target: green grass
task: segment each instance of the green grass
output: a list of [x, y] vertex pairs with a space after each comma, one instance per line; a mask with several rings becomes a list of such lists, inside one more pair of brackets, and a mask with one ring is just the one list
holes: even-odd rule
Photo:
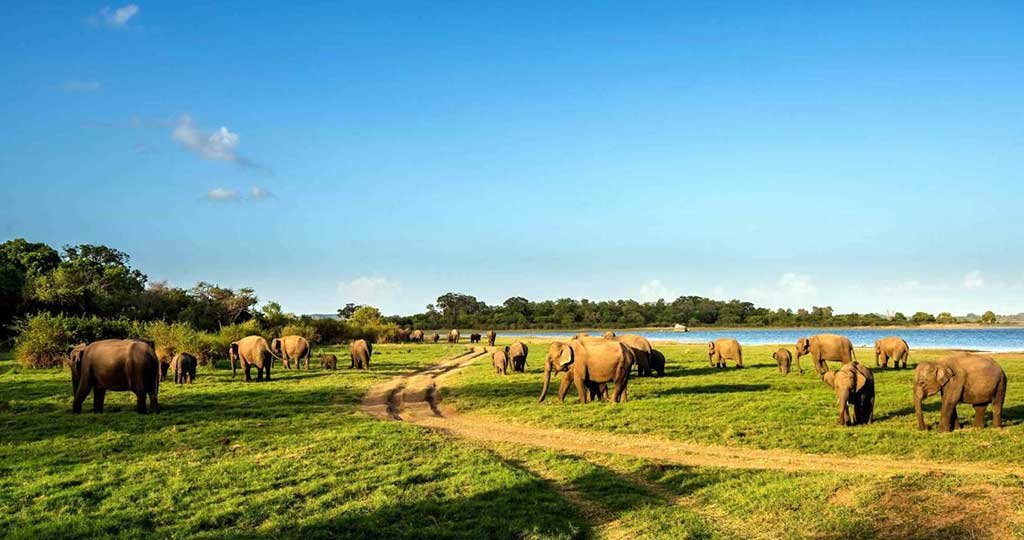
[[[743, 348], [746, 368], [718, 370], [708, 365], [703, 345], [655, 344], [668, 358], [665, 377], [630, 378], [628, 403], [578, 405], [574, 388], [563, 405], [557, 402], [557, 379], [545, 403], [537, 404], [543, 378], [542, 367], [547, 343], [539, 342], [531, 346], [527, 373], [500, 377], [483, 361], [454, 376], [444, 398], [463, 412], [478, 413], [528, 424], [629, 434], [643, 434], [688, 441], [762, 448], [781, 448], [852, 456], [870, 454], [949, 460], [985, 460], [1019, 464], [1024, 443], [1024, 355], [1000, 355], [998, 359], [1010, 378], [1004, 410], [1004, 429], [966, 429], [947, 434], [917, 432], [911, 393], [913, 370], [875, 369], [872, 351], [858, 348], [856, 356], [874, 370], [876, 385], [875, 423], [850, 429], [838, 426], [834, 392], [816, 377], [807, 357], [803, 357], [805, 374], [780, 375], [770, 355], [776, 346], [752, 346]], [[940, 402], [937, 395], [925, 402], [926, 421], [935, 427]], [[942, 351], [912, 351], [910, 363], [941, 357]], [[973, 420], [974, 408], [962, 404], [959, 415], [969, 425]]]
[[[1018, 479], [977, 480], [948, 475], [857, 475], [854, 460], [848, 470], [807, 473], [686, 467], [612, 455], [571, 455], [519, 445], [474, 443], [398, 422], [378, 421], [356, 410], [361, 396], [375, 383], [429, 364], [462, 348], [445, 345], [377, 346], [372, 371], [299, 372], [276, 369], [272, 383], [246, 384], [226, 370], [201, 370], [195, 386], [161, 386], [161, 415], [135, 414], [133, 397], [125, 393], [109, 394], [105, 414], [71, 414], [69, 372], [18, 368], [8, 355], [0, 357], [0, 536], [22, 538], [127, 537], [274, 538], [863, 538], [940, 538], [1024, 534], [1024, 484]], [[456, 386], [445, 398], [467, 411], [491, 414], [517, 422], [664, 436], [688, 440], [849, 453], [888, 453], [920, 456], [926, 451], [961, 452], [969, 459], [992, 459], [998, 449], [1019, 451], [1020, 414], [1004, 432], [969, 430], [949, 435], [912, 432], [911, 417], [890, 413], [910, 405], [908, 400], [879, 400], [880, 425], [849, 430], [836, 427], [829, 389], [809, 375], [783, 378], [767, 367], [767, 349], [748, 348], [748, 370], [704, 371], [697, 347], [664, 347], [670, 362], [666, 378], [633, 380], [629, 404], [536, 404], [542, 346], [531, 347], [530, 373], [500, 378], [481, 361], [446, 382]], [[908, 372], [881, 373], [880, 394], [900, 388], [907, 394]], [[1020, 402], [1014, 387], [1019, 361], [1002, 361], [1011, 376], [1009, 406]]]
[[451, 537], [455, 538], [508, 537], [571, 537], [587, 527], [562, 497], [543, 482], [485, 450], [457, 444], [444, 436], [396, 422], [381, 422], [355, 411], [360, 398], [370, 384], [430, 363], [452, 351], [448, 346], [380, 346], [371, 372], [348, 371], [299, 373], [277, 370], [270, 384], [243, 383], [227, 370], [201, 370], [195, 386], [161, 385], [161, 415], [137, 415], [128, 393], [108, 394], [105, 414], [70, 414], [70, 379], [67, 371], [22, 369], [5, 355], [0, 385], [0, 536], [30, 538], [160, 535], [164, 537]]

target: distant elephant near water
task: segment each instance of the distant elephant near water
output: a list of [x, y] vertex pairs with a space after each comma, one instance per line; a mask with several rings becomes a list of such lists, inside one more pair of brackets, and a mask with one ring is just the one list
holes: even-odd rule
[[906, 368], [910, 350], [906, 341], [899, 337], [895, 336], [891, 336], [877, 340], [874, 347], [876, 364], [876, 367], [888, 368], [888, 361], [892, 359], [894, 368]]
[[458, 343], [460, 340], [460, 332], [456, 329], [452, 329], [448, 335], [448, 343]]
[[496, 337], [496, 333], [494, 330], [490, 330], [486, 332], [487, 342], [488, 346], [494, 347], [493, 346], [495, 345]]
[[311, 354], [311, 348], [309, 342], [304, 337], [296, 335], [289, 335], [273, 339], [270, 343], [270, 348], [277, 356], [281, 358], [284, 368], [291, 369], [291, 361], [295, 360], [295, 369], [301, 369], [304, 361], [306, 371], [310, 370], [309, 361]]
[[721, 338], [707, 343], [707, 353], [711, 367], [726, 368], [726, 360], [731, 360], [735, 362], [737, 368], [744, 368], [742, 352], [742, 348], [737, 340], [729, 338]]
[[432, 336], [431, 340], [433, 341], [431, 342], [435, 344], [439, 343], [440, 337], [441, 336], [437, 333], [434, 333]]
[[187, 353], [177, 353], [171, 362], [175, 373], [174, 380], [175, 384], [193, 384], [196, 377], [198, 361], [196, 357]]
[[479, 343], [481, 339], [481, 334], [477, 333], [471, 333], [470, 336], [470, 343]]
[[800, 362], [800, 357], [809, 354], [814, 362], [815, 369], [818, 374], [823, 374], [828, 370], [827, 361], [837, 361], [844, 365], [856, 360], [852, 343], [849, 339], [843, 336], [832, 334], [819, 334], [808, 337], [800, 338], [796, 343], [796, 361], [798, 370], [802, 375], [803, 371]]

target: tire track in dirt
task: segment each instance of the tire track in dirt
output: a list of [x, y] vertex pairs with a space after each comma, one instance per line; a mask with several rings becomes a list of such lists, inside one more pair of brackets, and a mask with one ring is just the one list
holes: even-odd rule
[[445, 407], [440, 404], [439, 390], [446, 376], [486, 355], [488, 351], [486, 347], [476, 347], [423, 370], [396, 377], [372, 387], [362, 401], [361, 410], [382, 420], [398, 420], [433, 429], [443, 430], [460, 437], [484, 442], [528, 445], [578, 455], [597, 453], [625, 455], [659, 462], [698, 467], [773, 470], [800, 472], [826, 472], [854, 470], [858, 473], [883, 475], [920, 473], [1024, 477], [1024, 468], [997, 463], [981, 462], [959, 463], [904, 459], [897, 460], [890, 456], [846, 456], [810, 454], [787, 450], [771, 450], [685, 442], [637, 435], [623, 435], [512, 424], [483, 416], [458, 414], [452, 407]]

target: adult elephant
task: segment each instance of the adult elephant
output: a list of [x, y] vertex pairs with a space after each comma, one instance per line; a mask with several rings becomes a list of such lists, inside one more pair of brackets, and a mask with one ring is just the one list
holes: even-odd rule
[[820, 334], [801, 338], [796, 342], [796, 361], [798, 370], [802, 375], [803, 371], [799, 357], [810, 354], [814, 362], [816, 372], [820, 375], [825, 373], [828, 368], [826, 361], [837, 361], [844, 365], [856, 360], [851, 340], [843, 336], [832, 334]]
[[479, 343], [481, 339], [481, 335], [478, 333], [471, 333], [470, 336], [470, 343]]
[[448, 343], [458, 343], [460, 339], [460, 332], [456, 329], [451, 329], [448, 335]]
[[731, 360], [735, 362], [736, 367], [740, 368], [744, 367], [742, 353], [742, 348], [737, 340], [730, 338], [721, 338], [707, 343], [707, 353], [711, 367], [726, 368], [726, 360]]
[[616, 337], [616, 335], [614, 331], [607, 331], [602, 334], [602, 338], [608, 339], [612, 339]]
[[423, 343], [424, 339], [424, 333], [421, 329], [416, 329], [411, 332], [409, 338], [411, 342], [418, 343]]
[[177, 353], [172, 361], [172, 366], [175, 372], [174, 379], [175, 384], [192, 384], [196, 377], [198, 361], [196, 357], [188, 353]]
[[896, 336], [891, 336], [877, 340], [874, 347], [876, 364], [876, 367], [888, 368], [888, 361], [892, 359], [894, 368], [906, 368], [910, 350], [905, 340]]
[[787, 376], [791, 371], [792, 355], [788, 349], [784, 348], [780, 348], [772, 354], [772, 358], [776, 361], [779, 372]]
[[579, 332], [572, 338], [577, 340], [585, 338], [591, 337], [589, 333], [585, 332]]
[[1002, 427], [1001, 416], [1007, 385], [1007, 377], [1002, 368], [990, 357], [966, 353], [956, 353], [942, 358], [936, 362], [919, 362], [914, 373], [914, 405], [919, 430], [926, 430], [922, 409], [922, 400], [939, 392], [942, 398], [942, 403], [937, 431], [944, 432], [960, 427], [955, 406], [960, 403], [967, 403], [973, 405], [976, 410], [974, 427], [984, 427], [986, 407], [991, 404], [993, 416], [993, 427]]
[[[580, 404], [592, 400], [589, 392], [595, 385], [615, 383], [614, 401], [623, 402], [627, 400], [627, 387], [631, 367], [634, 362], [632, 350], [621, 342], [609, 340], [573, 340], [567, 343], [561, 342], [552, 343], [546, 358], [545, 379], [539, 402], [544, 400], [548, 390], [552, 371], [571, 371], [571, 378], [577, 389]], [[559, 392], [559, 399], [563, 401], [568, 385], [569, 377], [565, 377]]]
[[634, 334], [624, 334], [626, 335], [610, 338], [627, 346], [632, 350], [634, 358], [634, 362], [637, 367], [637, 376], [646, 376], [651, 374], [651, 359], [653, 348], [649, 340], [641, 336]]
[[349, 347], [351, 359], [350, 369], [369, 369], [372, 355], [372, 344], [363, 338], [352, 342]]
[[276, 355], [271, 349], [266, 339], [260, 336], [252, 335], [231, 343], [229, 347], [229, 358], [232, 369], [232, 377], [236, 376], [236, 366], [240, 365], [245, 372], [245, 382], [252, 382], [250, 368], [255, 366], [257, 370], [257, 382], [267, 381], [271, 381], [271, 366]]
[[[838, 423], [843, 426], [850, 425], [857, 425], [871, 423], [873, 419], [873, 411], [875, 392], [873, 375], [870, 369], [856, 362], [842, 365], [837, 372], [827, 371], [822, 375], [823, 382], [833, 389], [835, 393], [839, 410]], [[854, 408], [854, 415], [852, 419], [849, 415], [848, 404], [852, 404]]]
[[513, 372], [525, 372], [528, 353], [528, 349], [527, 345], [519, 341], [515, 341], [510, 346], [506, 347], [512, 366]]
[[74, 347], [69, 354], [72, 375], [73, 399], [73, 413], [80, 413], [84, 399], [93, 392], [93, 411], [102, 414], [106, 391], [132, 391], [136, 396], [138, 413], [148, 413], [146, 402], [147, 395], [152, 413], [159, 413], [158, 396], [161, 373], [160, 364], [151, 345], [143, 341], [127, 339], [108, 339]]
[[486, 332], [487, 342], [488, 346], [489, 346], [493, 347], [495, 343], [496, 337], [496, 333], [494, 330], [490, 330]]
[[311, 354], [311, 348], [309, 342], [304, 337], [296, 335], [290, 335], [273, 339], [270, 343], [270, 347], [273, 352], [282, 359], [283, 366], [287, 369], [291, 369], [291, 361], [294, 360], [296, 369], [301, 369], [304, 361], [306, 371], [310, 369], [309, 362]]
[[411, 330], [404, 328], [398, 328], [396, 335], [396, 343], [403, 343], [409, 341], [411, 334]]

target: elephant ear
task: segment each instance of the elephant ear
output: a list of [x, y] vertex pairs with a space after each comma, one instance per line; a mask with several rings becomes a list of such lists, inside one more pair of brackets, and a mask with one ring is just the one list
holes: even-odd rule
[[562, 346], [562, 349], [558, 359], [558, 365], [560, 369], [563, 369], [570, 365], [574, 362], [574, 351], [572, 347], [566, 344]]
[[707, 348], [709, 351], [713, 351], [715, 349], [715, 345], [714, 342], [710, 341], [707, 344]]
[[828, 371], [822, 375], [822, 380], [831, 388], [835, 388], [835, 373], [831, 371]]
[[936, 370], [936, 379], [940, 386], [944, 386], [954, 375], [953, 371], [949, 366], [939, 365]]

